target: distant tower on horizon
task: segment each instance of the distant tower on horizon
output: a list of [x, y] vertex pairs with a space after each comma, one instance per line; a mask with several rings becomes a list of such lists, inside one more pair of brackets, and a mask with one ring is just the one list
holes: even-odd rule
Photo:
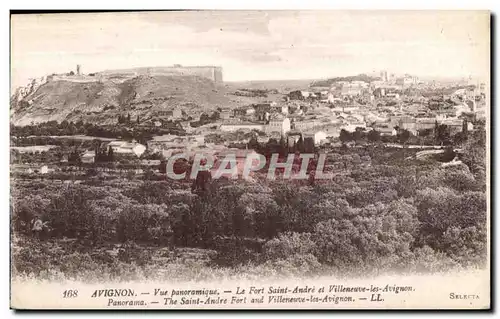
[[77, 64], [76, 71], [77, 75], [81, 75], [81, 65], [79, 64]]

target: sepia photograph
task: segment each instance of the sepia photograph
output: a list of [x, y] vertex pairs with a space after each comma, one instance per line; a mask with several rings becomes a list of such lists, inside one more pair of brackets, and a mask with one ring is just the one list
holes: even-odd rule
[[184, 10], [176, 11], [31, 13], [15, 12], [10, 15], [10, 232], [11, 308], [19, 309], [490, 309], [490, 113], [491, 108], [490, 11], [276, 10]]

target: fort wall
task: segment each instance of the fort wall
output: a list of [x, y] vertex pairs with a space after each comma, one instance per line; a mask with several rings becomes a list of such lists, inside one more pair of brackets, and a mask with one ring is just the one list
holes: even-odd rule
[[186, 67], [180, 66], [174, 66], [172, 67], [149, 67], [120, 70], [110, 70], [99, 72], [98, 74], [106, 78], [115, 74], [119, 74], [122, 76], [128, 76], [132, 77], [140, 75], [161, 76], [197, 76], [209, 79], [217, 83], [223, 83], [222, 69], [221, 67], [211, 66], [190, 66]]
[[217, 83], [223, 83], [222, 69], [221, 67], [209, 66], [189, 66], [191, 67], [176, 66], [172, 67], [149, 67], [129, 69], [112, 70], [108, 70], [96, 73], [93, 75], [70, 75], [56, 74], [47, 76], [47, 82], [54, 81], [68, 81], [81, 83], [98, 82], [105, 80], [108, 81], [121, 82], [140, 75], [159, 76], [196, 76], [209, 79]]
[[100, 82], [100, 77], [96, 76], [80, 75], [50, 75], [48, 76], [47, 77], [47, 82], [56, 81], [66, 81], [82, 83], [96, 82]]

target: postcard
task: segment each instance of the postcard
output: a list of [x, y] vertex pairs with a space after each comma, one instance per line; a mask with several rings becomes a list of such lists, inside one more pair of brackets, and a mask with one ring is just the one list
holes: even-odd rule
[[11, 14], [10, 170], [11, 308], [16, 309], [439, 309], [490, 309], [490, 302], [490, 122], [490, 11], [216, 11], [178, 11]]

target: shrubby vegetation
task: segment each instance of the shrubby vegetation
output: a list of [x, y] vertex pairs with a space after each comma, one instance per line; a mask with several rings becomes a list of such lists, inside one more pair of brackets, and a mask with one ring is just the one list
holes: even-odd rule
[[[259, 182], [214, 180], [205, 194], [192, 194], [189, 181], [106, 178], [100, 173], [84, 179], [81, 184], [53, 182], [49, 179], [27, 181], [17, 180], [12, 193], [12, 226], [15, 236], [28, 239], [13, 249], [15, 271], [19, 274], [49, 276], [44, 270], [52, 269], [51, 276], [82, 276], [80, 272], [115, 278], [147, 277], [147, 271], [153, 268], [163, 268], [176, 278], [186, 278], [186, 272], [197, 278], [210, 278], [216, 274], [247, 272], [254, 274], [257, 269], [266, 275], [312, 275], [330, 272], [337, 274], [367, 274], [392, 271], [423, 272], [443, 271], [463, 267], [484, 267], [487, 254], [487, 200], [485, 192], [485, 135], [478, 132], [464, 142], [462, 159], [465, 164], [447, 167], [433, 160], [405, 160], [408, 151], [373, 148], [339, 148], [330, 155], [328, 164], [342, 167], [333, 179], [312, 184], [307, 181], [270, 181], [256, 177]], [[36, 215], [52, 228], [44, 233], [41, 242], [31, 239], [30, 223]], [[121, 269], [122, 273], [106, 271], [104, 269]], [[355, 164], [367, 162], [371, 165]]]
[[[462, 165], [443, 167], [434, 160], [406, 160], [412, 151], [369, 145], [355, 148], [341, 147], [329, 153], [327, 167], [335, 167], [339, 173], [331, 180], [312, 184], [307, 181], [269, 181], [258, 178], [259, 183], [218, 180], [213, 182], [206, 194], [191, 194], [189, 182], [159, 178], [154, 174], [145, 174], [143, 180], [133, 177], [113, 176], [89, 167], [80, 174], [72, 173], [69, 167], [40, 179], [28, 180], [34, 176], [15, 175], [11, 206], [14, 235], [25, 239], [12, 247], [15, 274], [42, 276], [107, 276], [111, 278], [145, 277], [150, 269], [161, 267], [177, 278], [185, 278], [188, 273], [197, 278], [209, 278], [216, 273], [222, 274], [245, 272], [254, 274], [257, 270], [266, 275], [312, 275], [328, 272], [365, 274], [390, 271], [434, 272], [463, 267], [481, 267], [485, 265], [487, 252], [486, 177], [486, 138], [484, 130], [478, 130], [460, 141]], [[34, 217], [39, 217], [50, 225], [40, 242], [31, 238], [31, 223]], [[260, 147], [263, 154], [275, 150], [286, 153], [281, 141], [272, 141]], [[46, 162], [45, 154], [29, 155]], [[70, 183], [54, 183], [59, 179]], [[105, 269], [121, 269], [112, 273]], [[53, 145], [66, 147], [66, 143]]]

